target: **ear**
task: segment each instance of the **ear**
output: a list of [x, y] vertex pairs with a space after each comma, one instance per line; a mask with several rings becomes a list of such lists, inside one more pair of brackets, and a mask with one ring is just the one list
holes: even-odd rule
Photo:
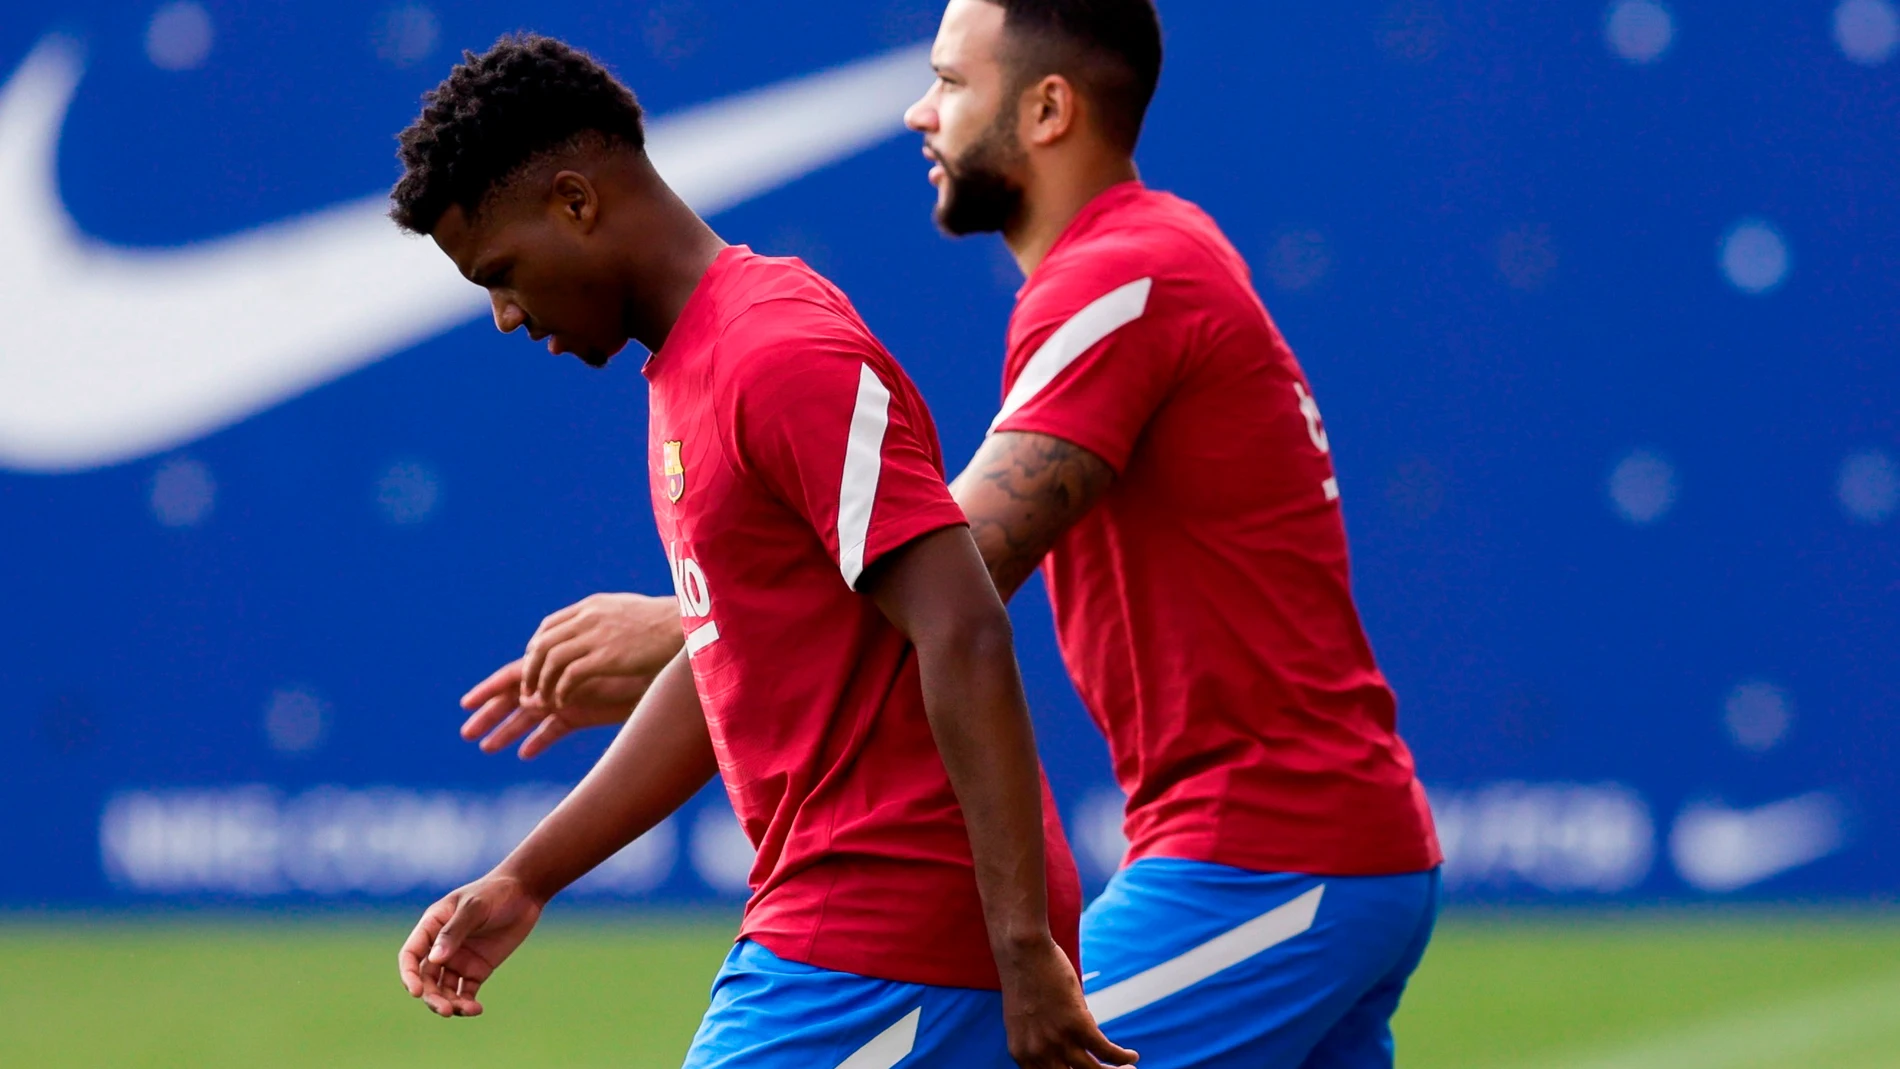
[[1080, 96], [1071, 82], [1062, 74], [1050, 74], [1026, 89], [1023, 103], [1027, 126], [1024, 137], [1029, 145], [1048, 147], [1061, 141], [1080, 125]]
[[563, 170], [552, 176], [549, 189], [549, 207], [565, 224], [578, 228], [581, 233], [591, 232], [598, 220], [600, 204], [598, 191], [587, 177], [575, 171]]

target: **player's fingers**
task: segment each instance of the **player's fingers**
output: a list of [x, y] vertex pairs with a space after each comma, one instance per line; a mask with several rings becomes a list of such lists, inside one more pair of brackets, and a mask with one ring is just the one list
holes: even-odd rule
[[411, 997], [421, 997], [423, 987], [420, 972], [420, 958], [406, 946], [399, 951], [398, 960], [399, 981]]
[[440, 988], [444, 997], [448, 1002], [455, 1016], [475, 1016], [480, 1014], [480, 1007], [474, 996], [480, 985], [450, 967], [444, 969], [440, 982]]
[[1040, 1069], [1105, 1069], [1118, 1063], [1099, 1060], [1084, 1037], [1071, 1031], [1046, 1037], [1036, 1055], [1019, 1061], [1022, 1066], [1034, 1066]]
[[518, 658], [498, 669], [470, 690], [461, 698], [460, 703], [463, 708], [472, 710], [494, 698], [506, 693], [518, 691], [520, 685], [522, 661]]
[[478, 1016], [483, 1012], [483, 1008], [477, 996], [483, 982], [464, 976], [458, 991], [458, 998], [463, 1016]]
[[535, 689], [528, 693], [538, 700], [558, 706], [561, 702], [554, 696], [562, 678], [574, 664], [594, 652], [594, 639], [574, 631], [558, 632], [546, 651]]
[[1095, 1054], [1081, 1045], [1068, 1045], [1056, 1062], [1060, 1069], [1107, 1069], [1115, 1063], [1105, 1063], [1097, 1058]]
[[441, 969], [468, 983], [478, 984], [485, 981], [493, 974], [495, 966], [465, 945], [456, 950], [449, 958], [441, 963]]
[[432, 905], [419, 920], [399, 951], [399, 974], [412, 996], [420, 996], [424, 983], [424, 967], [435, 939], [454, 909], [453, 900], [445, 898]]
[[1139, 1057], [1136, 1052], [1122, 1047], [1110, 1040], [1092, 1019], [1085, 1022], [1079, 1039], [1081, 1047], [1094, 1059], [1098, 1059], [1103, 1064], [1114, 1066], [1132, 1065], [1136, 1063]]
[[460, 978], [452, 969], [445, 966], [436, 974], [434, 986], [436, 996], [440, 1003], [442, 1015], [446, 1017], [462, 1016], [459, 994]]
[[448, 1017], [453, 1015], [453, 1004], [451, 999], [442, 989], [441, 979], [444, 971], [441, 966], [426, 962], [421, 967], [422, 989], [421, 999], [429, 1010], [439, 1016]]
[[512, 689], [505, 693], [491, 697], [466, 719], [460, 730], [461, 736], [467, 741], [475, 741], [492, 730], [519, 707], [519, 690]]
[[523, 657], [523, 673], [519, 693], [524, 700], [535, 693], [545, 655], [545, 647], [538, 645], [532, 638]]
[[542, 693], [542, 676], [550, 652], [579, 631], [579, 624], [570, 619], [554, 623], [546, 623], [530, 638], [524, 657], [522, 682], [520, 691], [524, 698]]
[[545, 713], [537, 709], [523, 707], [516, 710], [492, 732], [481, 741], [480, 748], [487, 753], [498, 753], [510, 746], [533, 730], [545, 717]]
[[557, 717], [549, 717], [542, 720], [539, 725], [520, 747], [519, 756], [522, 760], [533, 760], [571, 732], [571, 728]]
[[398, 953], [398, 966], [399, 980], [412, 997], [420, 997], [423, 985], [420, 971], [429, 943], [427, 938], [419, 940], [417, 934], [421, 930], [419, 925], [418, 929], [407, 938]]
[[572, 619], [583, 611], [587, 607], [588, 599], [583, 599], [562, 608], [544, 618], [537, 630], [544, 630], [568, 621]]
[[566, 707], [574, 702], [581, 689], [598, 678], [611, 661], [603, 650], [588, 648], [559, 671], [544, 678], [544, 691], [550, 695], [554, 706], [558, 708]]
[[440, 966], [448, 962], [470, 934], [479, 929], [486, 919], [487, 911], [480, 898], [472, 895], [457, 902], [453, 913], [439, 929], [428, 952], [429, 963]]
[[1081, 1063], [1092, 1069], [1097, 1065], [1112, 1066], [1128, 1066], [1137, 1064], [1139, 1057], [1137, 1052], [1122, 1047], [1107, 1038], [1098, 1028], [1091, 1026], [1082, 1043], [1083, 1053], [1087, 1060]]
[[530, 643], [544, 646], [552, 646], [578, 635], [584, 634], [588, 629], [586, 620], [578, 615], [572, 615], [565, 618], [544, 623], [531, 638]]

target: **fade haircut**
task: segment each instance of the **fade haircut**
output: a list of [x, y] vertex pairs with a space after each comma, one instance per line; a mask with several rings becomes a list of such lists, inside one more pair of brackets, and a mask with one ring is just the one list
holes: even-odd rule
[[1053, 73], [1069, 77], [1098, 108], [1104, 133], [1119, 148], [1132, 154], [1138, 141], [1147, 109], [1158, 85], [1163, 55], [1161, 25], [1153, 0], [989, 0], [1005, 10], [1006, 62], [1020, 87]]
[[480, 56], [468, 51], [437, 88], [425, 94], [422, 114], [400, 135], [398, 156], [406, 171], [392, 191], [390, 217], [406, 231], [429, 234], [452, 205], [474, 216], [488, 195], [544, 157], [592, 144], [641, 152], [645, 146], [642, 110], [633, 93], [591, 56], [560, 41], [525, 33], [505, 36]]

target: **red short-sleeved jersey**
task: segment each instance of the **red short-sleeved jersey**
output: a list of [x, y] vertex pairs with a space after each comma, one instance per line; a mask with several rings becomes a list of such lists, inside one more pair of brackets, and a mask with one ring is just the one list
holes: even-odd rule
[[1108, 739], [1117, 776], [1127, 795], [1128, 859], [1164, 855], [1262, 870], [1335, 875], [1390, 874], [1428, 869], [1442, 859], [1410, 752], [1395, 731], [1395, 698], [1375, 663], [1350, 593], [1347, 546], [1326, 430], [1304, 374], [1253, 290], [1246, 265], [1209, 217], [1187, 202], [1130, 182], [1105, 191], [1079, 214], [1023, 288], [1010, 328], [1003, 408], [992, 430], [1045, 433], [1081, 445], [1108, 461], [1120, 475], [1103, 502], [1062, 538], [1044, 562], [1062, 650], [1084, 702]]
[[[999, 983], [982, 916], [966, 827], [926, 719], [915, 651], [872, 601], [852, 589], [867, 567], [919, 536], [966, 521], [947, 491], [935, 427], [916, 389], [839, 291], [796, 260], [764, 258], [737, 246], [723, 251], [699, 284], [662, 349], [649, 360], [651, 485], [658, 528], [672, 564], [692, 666], [728, 796], [757, 854], [742, 933], [787, 960], [892, 981], [994, 989]], [[1074, 864], [1044, 784], [1051, 925], [1074, 958], [1081, 896]]]

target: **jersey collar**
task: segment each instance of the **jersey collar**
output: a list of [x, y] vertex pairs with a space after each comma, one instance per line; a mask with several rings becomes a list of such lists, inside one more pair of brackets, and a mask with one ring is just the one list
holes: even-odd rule
[[1148, 189], [1140, 179], [1133, 179], [1112, 185], [1099, 193], [1086, 204], [1067, 225], [1044, 257], [1036, 272], [1027, 278], [1017, 292], [1016, 297], [1021, 300], [1035, 278], [1063, 248], [1086, 235], [1102, 217], [1146, 193]]
[[642, 366], [642, 373], [650, 379], [657, 371], [661, 361], [668, 351], [680, 347], [674, 344], [674, 339], [695, 337], [702, 333], [700, 320], [712, 313], [715, 292], [721, 279], [733, 265], [741, 259], [753, 255], [749, 246], [734, 244], [722, 249], [705, 271], [682, 310], [661, 349], [650, 353]]

